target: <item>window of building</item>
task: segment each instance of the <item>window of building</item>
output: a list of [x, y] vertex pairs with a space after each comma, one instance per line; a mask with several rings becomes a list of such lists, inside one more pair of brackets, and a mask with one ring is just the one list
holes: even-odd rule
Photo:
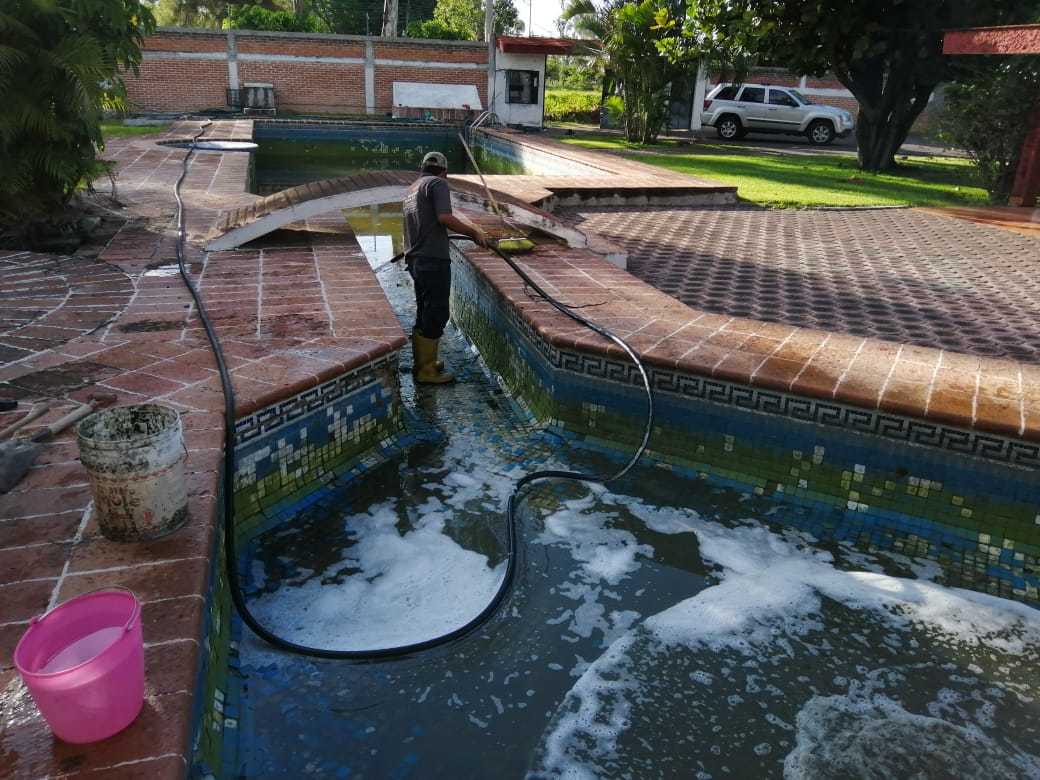
[[539, 100], [539, 72], [523, 70], [506, 70], [507, 91], [506, 102], [516, 104], [537, 104]]
[[770, 89], [769, 94], [769, 103], [773, 105], [791, 107], [798, 107], [799, 105], [795, 99], [791, 95], [784, 91], [775, 89]]
[[764, 87], [745, 87], [741, 95], [740, 102], [757, 103], [764, 103], [766, 91]]

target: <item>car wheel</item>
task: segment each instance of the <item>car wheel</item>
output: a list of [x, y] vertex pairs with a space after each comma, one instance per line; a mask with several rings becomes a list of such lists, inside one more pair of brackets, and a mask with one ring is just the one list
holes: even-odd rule
[[718, 137], [724, 140], [738, 140], [744, 137], [746, 133], [740, 121], [736, 116], [730, 115], [726, 115], [719, 119], [716, 125], [716, 130]]
[[825, 120], [816, 120], [811, 123], [807, 129], [806, 134], [810, 143], [821, 146], [830, 144], [835, 139], [835, 133], [833, 125], [829, 122]]

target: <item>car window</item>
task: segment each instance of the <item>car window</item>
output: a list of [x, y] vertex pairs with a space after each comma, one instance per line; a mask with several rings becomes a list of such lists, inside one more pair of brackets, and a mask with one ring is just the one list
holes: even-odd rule
[[812, 101], [807, 98], [795, 89], [788, 90], [789, 94], [793, 95], [802, 105], [813, 105]]
[[769, 103], [773, 105], [791, 107], [798, 107], [799, 103], [785, 91], [776, 89], [770, 89], [769, 94]]
[[745, 87], [740, 98], [741, 102], [760, 103], [765, 103], [765, 87]]
[[737, 86], [730, 85], [723, 88], [712, 98], [718, 100], [733, 100], [737, 93]]

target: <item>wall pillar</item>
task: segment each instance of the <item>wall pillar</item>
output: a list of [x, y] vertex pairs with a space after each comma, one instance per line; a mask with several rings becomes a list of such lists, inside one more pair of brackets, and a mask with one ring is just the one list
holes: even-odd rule
[[236, 35], [234, 29], [227, 30], [227, 46], [228, 88], [232, 90], [238, 90], [240, 86], [237, 62], [237, 44]]
[[366, 40], [364, 52], [364, 76], [365, 110], [366, 114], [375, 114], [375, 68], [374, 45], [371, 40]]
[[1031, 120], [1031, 128], [1024, 140], [1016, 173], [1015, 181], [1010, 199], [1011, 204], [1017, 206], [1037, 206], [1040, 195], [1040, 105], [1033, 112]]
[[494, 112], [494, 106], [496, 83], [496, 43], [494, 31], [494, 11], [493, 0], [485, 0], [485, 16], [484, 33], [488, 48], [488, 82], [487, 99], [485, 109]]
[[708, 77], [707, 70], [703, 61], [700, 61], [698, 66], [692, 102], [690, 131], [697, 131], [702, 129], [702, 119], [703, 107], [706, 91], [706, 84]]

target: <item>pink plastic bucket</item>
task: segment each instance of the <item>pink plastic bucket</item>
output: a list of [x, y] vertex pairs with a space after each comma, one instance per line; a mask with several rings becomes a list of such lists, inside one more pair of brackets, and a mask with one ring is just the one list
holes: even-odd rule
[[143, 643], [139, 603], [132, 592], [122, 589], [105, 589], [75, 597], [34, 620], [15, 648], [14, 663], [43, 716], [59, 738], [69, 743], [87, 743], [106, 739], [128, 726], [142, 709], [144, 695]]

